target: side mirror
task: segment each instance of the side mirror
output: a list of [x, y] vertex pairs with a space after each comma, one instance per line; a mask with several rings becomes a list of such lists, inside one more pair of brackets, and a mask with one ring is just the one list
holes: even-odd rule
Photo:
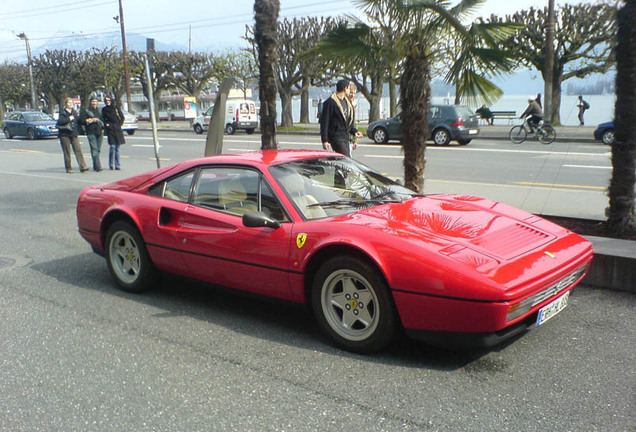
[[270, 218], [262, 212], [258, 211], [256, 212], [249, 212], [244, 214], [242, 218], [243, 225], [247, 227], [265, 227], [275, 229], [281, 228], [281, 223], [277, 220]]

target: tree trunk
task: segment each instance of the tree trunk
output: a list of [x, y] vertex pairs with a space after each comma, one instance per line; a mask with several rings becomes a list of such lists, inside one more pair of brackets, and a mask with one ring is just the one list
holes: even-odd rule
[[368, 100], [370, 105], [369, 115], [368, 122], [370, 123], [376, 121], [380, 119], [380, 105], [382, 97], [383, 89], [383, 82], [382, 78], [380, 74], [376, 74], [371, 77], [371, 88]]
[[402, 122], [403, 134], [402, 145], [404, 156], [404, 183], [406, 187], [420, 193], [424, 190], [424, 178], [426, 139], [429, 133], [428, 123], [430, 92], [430, 60], [422, 44], [415, 44], [410, 50], [405, 60], [400, 89], [402, 112]]
[[612, 175], [608, 191], [609, 201], [608, 217], [605, 226], [609, 234], [620, 238], [636, 232], [635, 197], [636, 171], [636, 25], [636, 3], [632, 1], [626, 1], [624, 5], [618, 12], [617, 17], [618, 29], [616, 51], [616, 88], [615, 121], [615, 142], [612, 146]]
[[301, 93], [300, 120], [300, 123], [306, 123], [304, 124], [310, 123], [309, 106], [310, 99], [309, 98], [309, 93], [308, 86], [309, 88], [308, 78], [303, 78], [303, 89], [304, 89]]
[[280, 0], [255, 0], [254, 8], [255, 16], [255, 23], [254, 36], [258, 51], [259, 73], [259, 87], [261, 142], [261, 149], [277, 148], [276, 137], [276, 89], [275, 66], [278, 55], [276, 42], [277, 38], [277, 24], [280, 8]]
[[[550, 105], [550, 121], [551, 125], [561, 126], [560, 115], [560, 110], [562, 93], [561, 84], [561, 75], [556, 75], [553, 77], [552, 94], [552, 102]], [[546, 115], [548, 113], [543, 113]]]
[[390, 107], [389, 116], [394, 118], [397, 114], [397, 92], [395, 78], [391, 78], [389, 81], [389, 93]]
[[281, 86], [279, 89], [279, 94], [281, 102], [281, 127], [293, 127], [292, 98], [292, 92], [291, 88], [288, 89]]

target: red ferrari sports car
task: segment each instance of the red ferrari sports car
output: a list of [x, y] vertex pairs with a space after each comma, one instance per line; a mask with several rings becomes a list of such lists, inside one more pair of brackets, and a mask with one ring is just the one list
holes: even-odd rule
[[576, 234], [539, 217], [491, 200], [465, 195], [418, 195], [354, 160], [330, 152], [268, 150], [195, 159], [118, 181], [87, 188], [78, 197], [77, 212], [79, 231], [97, 253], [105, 256], [112, 276], [122, 289], [136, 293], [152, 287], [158, 272], [168, 272], [219, 285], [310, 305], [322, 330], [339, 346], [359, 353], [383, 349], [402, 329], [410, 336], [438, 344], [490, 346], [552, 318], [567, 305], [570, 291], [585, 275], [593, 255], [591, 243]]

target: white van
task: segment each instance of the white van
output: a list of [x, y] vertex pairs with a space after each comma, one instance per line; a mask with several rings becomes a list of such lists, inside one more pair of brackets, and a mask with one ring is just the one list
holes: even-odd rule
[[[239, 100], [228, 100], [226, 103], [225, 126], [225, 131], [228, 135], [232, 135], [238, 130], [245, 130], [247, 134], [252, 134], [258, 126], [258, 119], [257, 108], [254, 101], [241, 99]], [[193, 123], [193, 129], [198, 134], [202, 134], [208, 127], [212, 114], [214, 106], [212, 106], [201, 115], [196, 118]]]

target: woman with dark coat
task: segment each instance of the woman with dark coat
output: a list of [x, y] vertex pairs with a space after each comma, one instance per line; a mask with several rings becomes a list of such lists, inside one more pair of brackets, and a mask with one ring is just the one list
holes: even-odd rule
[[68, 174], [73, 172], [71, 164], [71, 146], [77, 160], [80, 170], [82, 173], [88, 170], [83, 155], [79, 140], [78, 121], [78, 115], [73, 106], [73, 101], [70, 97], [65, 99], [64, 107], [60, 110], [58, 119], [56, 125], [58, 129], [58, 135], [63, 152], [65, 169]]
[[109, 155], [109, 168], [112, 169], [120, 170], [120, 155], [119, 146], [125, 143], [122, 127], [125, 118], [121, 109], [114, 106], [110, 97], [105, 97], [105, 105], [102, 109], [102, 116], [105, 127], [105, 133], [107, 137], [110, 148]]

